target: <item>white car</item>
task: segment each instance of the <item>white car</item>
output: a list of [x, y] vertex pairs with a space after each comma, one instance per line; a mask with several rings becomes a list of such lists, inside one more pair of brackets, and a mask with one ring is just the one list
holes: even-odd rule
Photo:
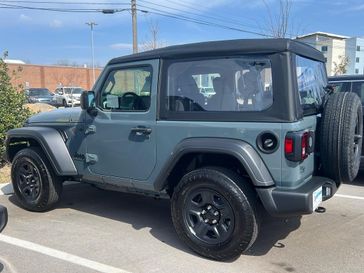
[[79, 87], [60, 87], [55, 90], [55, 94], [53, 98], [53, 103], [59, 106], [70, 107], [79, 106], [80, 104], [80, 99], [81, 93], [85, 90]]

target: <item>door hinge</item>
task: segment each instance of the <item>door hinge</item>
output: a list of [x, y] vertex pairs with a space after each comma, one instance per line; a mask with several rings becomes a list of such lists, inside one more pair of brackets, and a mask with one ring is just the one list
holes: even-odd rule
[[85, 155], [85, 159], [86, 163], [91, 164], [95, 164], [98, 160], [98, 156], [96, 154], [92, 154], [86, 153]]

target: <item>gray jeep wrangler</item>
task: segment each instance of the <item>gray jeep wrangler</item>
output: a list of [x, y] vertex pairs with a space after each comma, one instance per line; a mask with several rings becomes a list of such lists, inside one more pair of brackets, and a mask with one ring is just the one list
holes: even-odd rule
[[[257, 236], [259, 228], [258, 207], [264, 208], [272, 216], [284, 216], [310, 214], [324, 201], [332, 197], [341, 183], [353, 180], [358, 172], [362, 139], [362, 111], [360, 99], [354, 93], [335, 93], [328, 87], [323, 55], [312, 47], [287, 39], [212, 41], [210, 42], [168, 47], [114, 59], [109, 62], [92, 90], [81, 95], [81, 108], [57, 110], [32, 116], [21, 128], [8, 131], [6, 142], [6, 160], [12, 163], [12, 181], [16, 195], [24, 208], [33, 211], [45, 211], [53, 207], [60, 198], [63, 181], [70, 180], [89, 183], [105, 189], [171, 198], [171, 215], [177, 234], [193, 250], [203, 256], [218, 260], [233, 259], [252, 246]], [[211, 90], [207, 96], [205, 90]]]

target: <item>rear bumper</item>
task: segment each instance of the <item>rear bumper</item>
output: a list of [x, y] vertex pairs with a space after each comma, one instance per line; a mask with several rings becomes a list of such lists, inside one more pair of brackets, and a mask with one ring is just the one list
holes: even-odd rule
[[315, 176], [310, 180], [298, 188], [292, 189], [288, 189], [276, 187], [262, 188], [256, 188], [259, 196], [266, 210], [273, 216], [294, 216], [312, 213], [314, 209], [313, 206], [313, 193], [322, 186], [322, 200], [325, 201], [331, 198], [336, 192], [338, 188], [335, 182], [328, 178]]

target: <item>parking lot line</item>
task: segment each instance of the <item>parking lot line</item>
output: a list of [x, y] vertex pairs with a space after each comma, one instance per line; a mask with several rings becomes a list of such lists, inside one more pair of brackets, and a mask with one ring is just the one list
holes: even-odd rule
[[114, 267], [97, 262], [90, 260], [77, 256], [61, 251], [47, 247], [27, 241], [8, 236], [0, 234], [0, 241], [9, 244], [26, 249], [46, 255], [55, 258], [81, 266], [86, 267], [99, 272], [108, 273], [130, 273], [130, 272]]
[[335, 194], [335, 196], [345, 198], [360, 200], [364, 200], [364, 197], [356, 196], [341, 194]]

